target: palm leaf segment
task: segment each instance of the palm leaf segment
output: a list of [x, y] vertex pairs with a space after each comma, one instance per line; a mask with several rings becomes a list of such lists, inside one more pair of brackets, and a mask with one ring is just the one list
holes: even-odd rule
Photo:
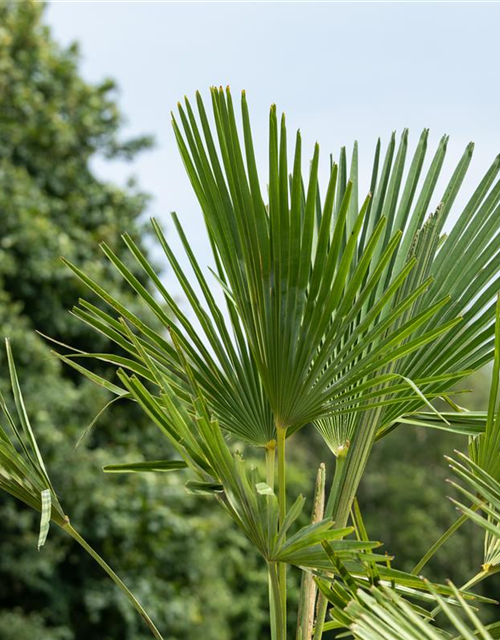
[[[332, 165], [323, 205], [318, 188], [319, 148], [315, 146], [307, 186], [303, 184], [301, 138], [297, 133], [292, 170], [289, 176], [285, 120], [279, 125], [275, 107], [270, 110], [268, 205], [264, 202], [256, 166], [246, 99], [242, 96], [242, 135], [240, 140], [230, 92], [213, 89], [212, 98], [215, 138], [201, 98], [197, 95], [198, 119], [187, 99], [184, 108], [179, 106], [179, 124], [174, 118], [174, 130], [188, 174], [203, 211], [217, 269], [216, 279], [222, 288], [229, 309], [224, 317], [176, 216], [174, 222], [198, 282], [196, 291], [188, 280], [157, 223], [152, 224], [201, 328], [201, 336], [173, 299], [130, 237], [124, 240], [163, 298], [161, 305], [107, 246], [102, 247], [110, 260], [168, 330], [179, 349], [163, 335], [131, 312], [77, 267], [69, 265], [83, 281], [113, 309], [110, 314], [84, 300], [73, 313], [121, 346], [128, 355], [80, 354], [75, 357], [101, 357], [155, 385], [161, 395], [166, 381], [179, 400], [189, 405], [192, 393], [178, 350], [189, 362], [194, 378], [222, 428], [256, 445], [265, 445], [274, 439], [276, 426], [287, 429], [288, 434], [308, 423], [333, 416], [350, 430], [354, 412], [382, 404], [395, 404], [397, 409], [388, 409], [388, 425], [400, 411], [401, 401], [423, 404], [422, 388], [432, 396], [469, 368], [489, 357], [487, 316], [484, 340], [462, 358], [444, 341], [437, 357], [439, 375], [432, 374], [425, 347], [441, 337], [457, 340], [458, 311], [465, 305], [450, 304], [448, 281], [431, 286], [434, 264], [428, 255], [437, 247], [439, 233], [463, 176], [465, 159], [452, 182], [448, 204], [419, 233], [444, 151], [442, 145], [413, 214], [409, 214], [422, 164], [426, 134], [421, 141], [398, 206], [404, 152], [399, 150], [396, 174], [390, 171], [393, 149], [386, 160], [380, 179], [373, 178], [374, 198], [368, 197], [358, 210], [356, 160], [352, 165], [348, 182], [345, 160]], [[447, 268], [443, 251], [461, 242], [454, 235], [437, 256]], [[317, 422], [335, 450], [335, 436], [325, 423]], [[134, 329], [137, 339], [131, 339], [130, 331], [115, 313]], [[478, 195], [467, 211], [475, 215]], [[124, 391], [97, 380], [119, 395]], [[493, 180], [490, 174], [480, 193]], [[84, 371], [73, 356], [73, 365]]]
[[[363, 317], [383, 294], [383, 288], [395, 280], [400, 269], [412, 259], [417, 259], [417, 264], [398, 293], [381, 312], [382, 318], [391, 317], [402, 296], [414, 291], [431, 277], [432, 283], [407, 312], [406, 318], [430, 307], [445, 296], [450, 296], [451, 303], [438, 309], [426, 326], [426, 332], [462, 316], [462, 321], [425, 348], [416, 350], [392, 362], [386, 372], [396, 374], [388, 383], [382, 396], [376, 392], [363, 393], [363, 399], [378, 395], [377, 404], [381, 405], [377, 415], [379, 438], [391, 430], [401, 418], [410, 422], [419, 421], [429, 426], [449, 427], [448, 420], [429, 415], [411, 415], [422, 407], [422, 401], [404, 380], [420, 381], [419, 386], [428, 399], [440, 395], [448, 389], [452, 380], [480, 367], [491, 359], [493, 351], [494, 313], [494, 298], [499, 288], [500, 240], [498, 233], [500, 225], [500, 183], [497, 179], [500, 168], [500, 161], [497, 157], [466, 205], [448, 237], [441, 235], [470, 163], [474, 146], [469, 144], [457, 166], [434, 214], [425, 220], [445, 158], [448, 137], [442, 139], [426, 173], [422, 170], [427, 149], [428, 131], [423, 132], [404, 179], [409, 134], [405, 131], [397, 148], [395, 136], [391, 140], [382, 164], [380, 156], [380, 142], [377, 146], [371, 184], [374, 196], [353, 263], [363, 258], [366, 246], [363, 240], [383, 214], [387, 219], [385, 233], [378, 252], [382, 252], [395, 234], [401, 233], [397, 248], [372, 298], [342, 341], [353, 335], [360, 341], [366, 340], [359, 324]], [[344, 450], [356, 423], [356, 418], [352, 413], [349, 420], [337, 416], [318, 422], [318, 426], [335, 452]], [[452, 415], [456, 431], [474, 433], [481, 429], [482, 416], [470, 416], [464, 421]], [[355, 146], [349, 171], [343, 149], [340, 158], [341, 174], [350, 175], [354, 191], [358, 191], [357, 164], [357, 150]], [[371, 269], [376, 268], [378, 258], [375, 254]]]
[[40, 533], [38, 543], [38, 549], [45, 543], [51, 519], [62, 528], [68, 521], [52, 485], [34, 435], [33, 431], [25, 406], [18, 379], [9, 340], [6, 340], [7, 357], [17, 419], [12, 415], [4, 398], [0, 393], [0, 409], [6, 422], [9, 426], [10, 433], [0, 425], [0, 488], [32, 508], [41, 513]]

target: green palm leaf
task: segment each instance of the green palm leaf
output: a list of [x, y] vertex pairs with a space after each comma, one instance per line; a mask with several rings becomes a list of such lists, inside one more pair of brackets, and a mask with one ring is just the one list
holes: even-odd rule
[[20, 387], [10, 343], [7, 338], [6, 343], [7, 358], [17, 417], [18, 421], [11, 414], [4, 398], [0, 393], [0, 409], [10, 429], [10, 433], [0, 425], [0, 488], [41, 513], [40, 533], [38, 547], [43, 546], [47, 537], [49, 526], [51, 520], [60, 526], [66, 524], [67, 520], [50, 480], [29, 419]]
[[[446, 152], [447, 138], [442, 139], [427, 171], [423, 172], [428, 132], [424, 131], [407, 170], [408, 132], [404, 131], [398, 146], [393, 135], [383, 159], [377, 146], [369, 195], [359, 205], [358, 146], [348, 167], [345, 149], [331, 166], [323, 198], [318, 179], [320, 156], [318, 144], [314, 148], [307, 178], [303, 174], [302, 140], [298, 132], [290, 159], [285, 119], [272, 106], [269, 121], [269, 167], [265, 200], [254, 152], [246, 95], [242, 95], [239, 125], [230, 90], [211, 89], [212, 115], [211, 120], [198, 93], [195, 109], [186, 98], [173, 119], [174, 132], [187, 173], [202, 210], [216, 268], [210, 279], [194, 255], [183, 227], [174, 213], [173, 223], [193, 272], [194, 283], [186, 275], [157, 221], [152, 227], [184, 294], [191, 314], [181, 308], [130, 236], [123, 236], [130, 253], [152, 285], [147, 288], [109, 246], [102, 245], [105, 256], [136, 294], [143, 310], [134, 313], [76, 265], [66, 263], [99, 301], [99, 306], [84, 300], [72, 311], [77, 318], [119, 346], [120, 354], [74, 352], [60, 357], [116, 396], [134, 400], [163, 432], [193, 476], [188, 487], [214, 496], [267, 560], [276, 616], [276, 638], [283, 638], [286, 609], [285, 562], [331, 573], [333, 561], [324, 545], [346, 526], [352, 502], [373, 443], [403, 422], [412, 421], [466, 433], [482, 433], [488, 441], [500, 438], [490, 416], [483, 430], [480, 416], [455, 418], [436, 411], [431, 403], [461, 378], [488, 362], [494, 354], [494, 297], [499, 286], [500, 242], [500, 159], [496, 159], [470, 199], [448, 237], [441, 234], [472, 159], [472, 145], [468, 146], [441, 198], [430, 208]], [[306, 531], [286, 540], [287, 527], [301, 505], [300, 499], [287, 512], [285, 488], [285, 438], [309, 423], [315, 424], [339, 460], [321, 539]], [[357, 572], [355, 582], [366, 580], [365, 562], [374, 575], [431, 599], [434, 593], [414, 577], [382, 566], [374, 544], [363, 538], [330, 541], [334, 560]], [[226, 434], [267, 449], [268, 475], [266, 483], [227, 446]], [[91, 373], [94, 358], [116, 365], [119, 384], [110, 383]], [[219, 286], [227, 306], [225, 314], [219, 307], [212, 289]], [[274, 448], [278, 448], [278, 496], [274, 494]]]
[[500, 482], [472, 460], [461, 453], [455, 452], [459, 460], [448, 458], [451, 467], [461, 480], [465, 482], [468, 488], [455, 482], [450, 483], [470, 501], [471, 506], [466, 506], [453, 499], [458, 508], [485, 531], [484, 560], [481, 579], [487, 575], [500, 570]]
[[[499, 226], [500, 183], [497, 178], [500, 167], [500, 159], [496, 159], [467, 204], [449, 236], [441, 236], [441, 232], [466, 173], [472, 154], [472, 145], [468, 146], [452, 177], [435, 213], [426, 221], [426, 215], [444, 159], [447, 140], [442, 140], [426, 175], [422, 177], [422, 168], [427, 146], [427, 130], [423, 133], [412, 160], [405, 183], [403, 169], [407, 148], [407, 134], [405, 130], [396, 156], [394, 137], [389, 146], [381, 175], [375, 170], [372, 180], [375, 196], [358, 251], [358, 261], [363, 256], [364, 240], [383, 212], [388, 220], [384, 240], [378, 251], [382, 251], [392, 234], [399, 233], [400, 237], [396, 251], [369, 303], [362, 311], [367, 312], [381, 294], [384, 286], [393, 280], [399, 269], [413, 257], [417, 259], [417, 265], [406, 280], [401, 295], [417, 287], [428, 278], [432, 278], [432, 284], [407, 312], [410, 316], [427, 307], [444, 295], [451, 296], [451, 303], [438, 310], [426, 328], [437, 327], [455, 317], [462, 317], [462, 321], [437, 338], [430, 347], [418, 349], [400, 358], [389, 366], [389, 370], [414, 380], [444, 373], [441, 379], [430, 380], [420, 388], [429, 397], [443, 393], [456, 380], [481, 366], [493, 356], [494, 308], [492, 301], [499, 287], [500, 241], [496, 236]], [[377, 416], [378, 437], [382, 437], [398, 424], [401, 417], [420, 408], [421, 402], [407, 389], [400, 388], [395, 380], [385, 387], [384, 398], [391, 398], [391, 402]], [[317, 426], [334, 451], [343, 450], [352, 437], [358, 419], [334, 415], [329, 419], [320, 421]], [[397, 296], [381, 313], [391, 316], [399, 300]], [[359, 324], [351, 328], [351, 334], [357, 335]], [[429, 424], [444, 428], [443, 424], [433, 420]], [[359, 341], [365, 340], [365, 333], [360, 333]], [[356, 323], [362, 323], [362, 312]]]
[[440, 606], [455, 633], [451, 633], [435, 626], [432, 621], [420, 611], [416, 611], [412, 605], [388, 587], [372, 588], [370, 592], [358, 591], [356, 599], [351, 601], [344, 612], [350, 621], [350, 629], [354, 637], [360, 640], [385, 640], [389, 638], [396, 640], [441, 640], [448, 638], [471, 640], [478, 638], [485, 640], [493, 640], [497, 635], [491, 634], [486, 626], [479, 619], [474, 609], [465, 599], [458, 589], [451, 585], [458, 606], [453, 606], [442, 597], [433, 586], [428, 585], [436, 604]]
[[[179, 122], [174, 118], [174, 129], [183, 161], [204, 215], [217, 269], [216, 283], [221, 286], [228, 308], [226, 316], [222, 313], [177, 217], [172, 218], [197, 280], [201, 298], [187, 278], [157, 222], [152, 222], [157, 237], [203, 332], [199, 334], [130, 237], [123, 237], [128, 247], [157, 290], [159, 296], [154, 298], [110, 248], [104, 244], [104, 253], [144, 303], [146, 309], [178, 341], [208, 404], [224, 430], [252, 443], [265, 447], [276, 438], [276, 425], [289, 434], [315, 420], [334, 450], [345, 445], [358, 419], [353, 413], [383, 406], [391, 395], [385, 415], [400, 411], [400, 398], [418, 405], [437, 388], [442, 389], [465, 372], [444, 365], [437, 376], [423, 367], [405, 371], [395, 363], [410, 361], [446, 334], [456, 332], [461, 318], [446, 312], [451, 300], [444, 287], [435, 289], [427, 256], [428, 244], [436, 245], [443, 212], [424, 227], [431, 240], [409, 243], [407, 225], [420, 229], [432, 179], [410, 217], [420, 157], [413, 162], [412, 177], [397, 208], [404, 154], [400, 150], [393, 174], [386, 158], [380, 184], [374, 177], [374, 198], [367, 197], [358, 211], [358, 185], [355, 163], [351, 169], [352, 181], [346, 181], [346, 166], [332, 165], [323, 207], [318, 196], [319, 146], [315, 147], [307, 183], [302, 179], [302, 147], [300, 133], [296, 137], [292, 175], [288, 174], [286, 126], [272, 107], [270, 117], [268, 204], [263, 199], [255, 161], [246, 96], [242, 97], [242, 140], [239, 135], [231, 93], [212, 89], [212, 103], [215, 131], [213, 135], [201, 97], [197, 94], [197, 118], [188, 100], [179, 110]], [[189, 388], [177, 351], [161, 331], [155, 330], [74, 265], [69, 265], [80, 279], [109, 306], [106, 312], [84, 301], [73, 313], [128, 352], [123, 364], [156, 385], [162, 394], [165, 379], [179, 400], [189, 404]], [[78, 354], [71, 358], [97, 357], [120, 365], [116, 357], [104, 354]], [[123, 317], [135, 332], [134, 341], [118, 318]], [[401, 261], [401, 247], [408, 245], [407, 258]], [[402, 392], [395, 381], [408, 380]], [[419, 378], [427, 380], [420, 391]]]

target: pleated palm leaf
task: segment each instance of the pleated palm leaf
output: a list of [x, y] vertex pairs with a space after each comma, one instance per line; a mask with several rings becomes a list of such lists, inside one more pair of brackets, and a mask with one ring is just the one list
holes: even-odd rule
[[[404, 130], [398, 149], [393, 134], [381, 168], [380, 141], [377, 146], [371, 184], [374, 197], [352, 265], [363, 258], [365, 247], [363, 240], [383, 214], [387, 219], [385, 234], [378, 251], [382, 251], [394, 234], [401, 233], [396, 251], [372, 297], [371, 303], [381, 295], [382, 287], [394, 280], [399, 270], [414, 257], [418, 261], [401, 292], [414, 290], [429, 278], [433, 280], [425, 292], [407, 312], [409, 316], [428, 307], [447, 294], [453, 301], [439, 310], [430, 322], [428, 328], [435, 327], [455, 317], [461, 317], [462, 321], [445, 334], [436, 339], [432, 345], [408, 354], [392, 363], [387, 371], [396, 374], [387, 386], [384, 398], [386, 406], [381, 409], [372, 408], [371, 415], [332, 418], [318, 422], [318, 427], [335, 453], [344, 452], [359, 421], [371, 424], [380, 438], [405, 419], [421, 407], [420, 401], [403, 382], [403, 377], [415, 380], [433, 376], [432, 382], [422, 384], [421, 389], [429, 397], [442, 394], [449, 388], [453, 372], [459, 377], [468, 371], [476, 370], [491, 359], [493, 351], [494, 315], [494, 298], [499, 287], [500, 240], [497, 235], [500, 225], [500, 183], [497, 179], [500, 168], [500, 161], [497, 157], [461, 213], [448, 237], [441, 234], [466, 174], [473, 153], [473, 144], [468, 145], [431, 217], [426, 217], [444, 161], [448, 139], [442, 139], [426, 173], [422, 170], [427, 150], [428, 133], [426, 129], [422, 134], [406, 174], [405, 169], [408, 145], [408, 132]], [[358, 153], [355, 145], [350, 170], [347, 169], [345, 150], [340, 153], [341, 174], [350, 176], [355, 191], [359, 190], [357, 173]], [[357, 334], [357, 325], [369, 309], [367, 304], [343, 341]], [[427, 426], [447, 427], [445, 421], [422, 415]], [[390, 317], [400, 298], [396, 296], [381, 314]], [[369, 398], [371, 394], [363, 393], [363, 399]], [[445, 374], [442, 379], [435, 379], [440, 374]]]
[[[339, 527], [347, 523], [350, 508], [374, 442], [402, 423], [419, 421], [429, 427], [445, 428], [470, 435], [482, 432], [485, 423], [481, 414], [471, 417], [422, 414], [422, 397], [411, 390], [414, 383], [427, 399], [442, 396], [454, 406], [446, 394], [454, 381], [481, 367], [492, 359], [494, 350], [495, 298], [499, 287], [500, 237], [498, 233], [500, 222], [500, 157], [496, 158], [465, 206], [448, 236], [441, 234], [464, 179], [472, 157], [473, 145], [468, 145], [432, 215], [426, 216], [446, 154], [447, 138], [442, 139], [426, 173], [422, 170], [427, 148], [428, 131], [423, 132], [405, 177], [404, 169], [407, 152], [407, 131], [404, 131], [398, 150], [393, 135], [379, 175], [380, 145], [377, 146], [372, 178], [373, 202], [366, 228], [366, 235], [383, 213], [389, 219], [380, 252], [393, 234], [400, 234], [396, 252], [368, 306], [381, 296], [381, 288], [396, 280], [398, 269], [416, 259], [416, 264], [397, 296], [381, 312], [379, 322], [391, 317], [401, 298], [430, 279], [429, 286], [407, 311], [410, 318], [428, 308], [445, 295], [450, 296], [450, 304], [440, 307], [424, 329], [429, 331], [457, 318], [461, 320], [431, 343], [386, 365], [387, 383], [382, 389], [366, 389], [364, 381], [359, 381], [351, 398], [352, 413], [349, 420], [334, 414], [316, 424], [339, 457], [325, 515], [333, 516]], [[357, 184], [357, 147], [349, 171], [353, 184]], [[317, 620], [323, 619], [328, 604], [321, 593]], [[430, 557], [451, 534], [447, 532], [429, 553]], [[352, 330], [362, 347], [362, 335], [355, 326]], [[360, 241], [358, 260], [362, 260], [365, 245]], [[360, 390], [362, 402], [360, 408], [355, 404]], [[340, 160], [347, 175], [344, 151]], [[422, 335], [419, 327], [415, 335]], [[451, 531], [460, 526], [461, 520]]]
[[[185, 167], [203, 211], [217, 267], [216, 282], [221, 286], [228, 305], [227, 318], [223, 315], [176, 216], [174, 222], [202, 293], [201, 301], [175, 257], [158, 224], [153, 222], [156, 234], [203, 331], [198, 333], [130, 238], [124, 236], [129, 249], [155, 285], [164, 304], [160, 304], [106, 245], [102, 248], [110, 260], [179, 343], [210, 406], [225, 430], [256, 445], [265, 446], [274, 441], [280, 431], [289, 435], [305, 424], [336, 414], [349, 429], [355, 411], [377, 405], [386, 385], [398, 381], [390, 393], [405, 390], [405, 399], [422, 404], [421, 385], [448, 385], [465, 372], [443, 368], [437, 377], [427, 370], [425, 377], [410, 377], [392, 373], [396, 361], [410, 357], [461, 322], [453, 312], [440, 322], [451, 298], [444, 289], [424, 306], [421, 301], [432, 283], [418, 252], [401, 261], [402, 230], [393, 227], [391, 214], [380, 211], [380, 197], [367, 197], [358, 211], [356, 182], [345, 182], [345, 167], [332, 165], [323, 207], [318, 186], [319, 147], [315, 147], [307, 188], [303, 185], [301, 138], [297, 133], [292, 173], [289, 177], [287, 161], [287, 136], [284, 117], [279, 125], [275, 107], [271, 108], [269, 153], [268, 204], [263, 200], [254, 154], [246, 97], [242, 95], [242, 142], [239, 136], [230, 92], [215, 89], [211, 91], [218, 149], [201, 98], [197, 94], [198, 122], [189, 102], [179, 112], [183, 133], [174, 118], [174, 128]], [[179, 398], [188, 402], [190, 394], [178, 355], [169, 340], [128, 310], [76, 266], [70, 265], [77, 275], [137, 331], [141, 346], [173, 385]], [[116, 317], [84, 301], [73, 313], [118, 343], [133, 358], [119, 358], [104, 354], [86, 354], [113, 362], [156, 384], [146, 363]]]

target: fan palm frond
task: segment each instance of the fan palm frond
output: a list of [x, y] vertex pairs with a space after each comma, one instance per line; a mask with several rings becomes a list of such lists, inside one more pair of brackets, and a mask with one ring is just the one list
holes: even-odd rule
[[[345, 446], [358, 420], [356, 413], [383, 406], [394, 413], [403, 400], [418, 405], [466, 373], [446, 350], [453, 366], [445, 357], [437, 375], [424, 366], [404, 369], [395, 363], [411, 361], [462, 322], [458, 314], [449, 312], [450, 296], [445, 287], [433, 284], [431, 253], [435, 252], [447, 210], [446, 205], [424, 225], [423, 221], [439, 160], [435, 161], [414, 212], [411, 208], [425, 145], [423, 138], [401, 201], [397, 207], [403, 160], [400, 153], [394, 177], [386, 160], [380, 182], [373, 180], [374, 193], [358, 207], [359, 186], [354, 165], [348, 182], [344, 157], [332, 166], [323, 205], [318, 186], [319, 146], [315, 147], [308, 180], [302, 178], [302, 142], [297, 133], [291, 177], [288, 171], [287, 133], [284, 116], [279, 124], [275, 106], [270, 112], [268, 202], [264, 201], [257, 172], [246, 96], [241, 96], [242, 132], [240, 137], [230, 91], [212, 89], [214, 134], [200, 94], [196, 98], [198, 117], [188, 100], [179, 109], [179, 122], [174, 118], [174, 129], [184, 164], [202, 209], [217, 268], [216, 282], [222, 289], [228, 308], [224, 316], [176, 215], [172, 218], [197, 280], [200, 297], [181, 268], [158, 223], [152, 222], [158, 239], [203, 332], [198, 333], [129, 236], [123, 237], [130, 251], [154, 285], [163, 304], [147, 290], [108, 246], [103, 246], [104, 253], [163, 326], [178, 341], [211, 408], [225, 430], [255, 445], [266, 446], [276, 438], [276, 426], [289, 434], [315, 420], [335, 452]], [[126, 358], [104, 354], [73, 354], [70, 358], [98, 357], [130, 370], [163, 391], [158, 375], [166, 377], [180, 401], [189, 402], [190, 392], [176, 351], [164, 333], [155, 330], [73, 264], [73, 272], [110, 307], [106, 312], [83, 300], [74, 315], [124, 348]], [[137, 334], [137, 343], [133, 343], [118, 318], [124, 317]], [[455, 176], [451, 195], [457, 189]]]
[[[130, 236], [123, 236], [128, 249], [152, 286], [148, 288], [108, 245], [101, 246], [107, 259], [135, 292], [144, 312], [133, 312], [75, 264], [66, 263], [102, 306], [81, 299], [73, 315], [120, 347], [119, 354], [74, 352], [59, 357], [118, 398], [133, 399], [165, 434], [192, 475], [189, 490], [213, 494], [267, 560], [276, 614], [273, 636], [283, 640], [286, 611], [286, 563], [327, 573], [350, 575], [356, 588], [384, 581], [425, 600], [434, 599], [434, 590], [415, 576], [391, 569], [366, 536], [351, 540], [347, 519], [373, 443], [404, 421], [436, 425], [497, 443], [496, 420], [483, 426], [481, 416], [440, 414], [431, 403], [460, 379], [489, 361], [494, 353], [495, 297], [500, 281], [500, 158], [495, 159], [447, 237], [442, 232], [473, 155], [469, 144], [439, 202], [429, 209], [446, 153], [447, 138], [442, 139], [426, 173], [423, 169], [429, 132], [423, 132], [407, 172], [408, 131], [404, 131], [398, 148], [393, 135], [383, 161], [378, 143], [369, 193], [359, 204], [358, 151], [356, 144], [349, 168], [344, 149], [337, 164], [332, 161], [324, 195], [319, 187], [319, 145], [314, 146], [308, 177], [304, 178], [301, 133], [296, 133], [291, 167], [285, 118], [272, 106], [269, 121], [269, 168], [265, 198], [255, 157], [247, 100], [243, 92], [239, 124], [230, 90], [211, 89], [212, 113], [210, 117], [198, 93], [195, 107], [186, 99], [173, 120], [174, 133], [190, 181], [202, 210], [215, 264], [211, 281], [194, 255], [183, 226], [175, 214], [172, 220], [196, 280], [188, 279], [159, 224], [153, 220], [153, 229], [184, 294], [195, 322], [182, 309]], [[287, 537], [304, 501], [299, 498], [287, 511], [285, 485], [285, 439], [310, 422], [315, 424], [338, 459], [333, 486], [322, 521]], [[227, 434], [266, 449], [267, 483], [228, 447]], [[95, 358], [117, 366], [118, 383], [112, 383], [92, 373], [89, 363]], [[278, 449], [278, 496], [274, 492], [274, 448]], [[228, 310], [221, 311], [213, 290], [214, 283], [221, 291]], [[451, 597], [454, 588], [439, 587], [438, 593]]]
[[[407, 279], [400, 295], [414, 289], [431, 277], [432, 283], [407, 312], [411, 316], [448, 294], [452, 302], [440, 308], [429, 322], [428, 328], [437, 326], [459, 316], [463, 320], [438, 338], [433, 343], [394, 361], [387, 370], [415, 381], [420, 380], [419, 388], [430, 398], [438, 396], [447, 390], [454, 381], [479, 368], [493, 357], [494, 298], [500, 285], [498, 274], [500, 263], [500, 182], [497, 178], [500, 168], [500, 161], [497, 157], [466, 205], [449, 235], [442, 235], [442, 231], [464, 179], [472, 157], [473, 145], [468, 145], [432, 215], [426, 219], [446, 153], [447, 137], [442, 139], [427, 172], [422, 171], [427, 148], [428, 131], [423, 132], [406, 175], [405, 168], [408, 144], [408, 132], [404, 131], [397, 151], [394, 135], [391, 139], [380, 173], [380, 142], [377, 148], [371, 184], [375, 195], [359, 243], [356, 260], [363, 258], [365, 247], [364, 239], [380, 216], [387, 216], [386, 232], [378, 251], [382, 251], [392, 235], [400, 233], [397, 249], [371, 299], [349, 330], [348, 336], [358, 334], [358, 326], [366, 312], [407, 261], [416, 258], [417, 265]], [[385, 405], [381, 411], [372, 408], [372, 414], [377, 420], [377, 438], [382, 437], [397, 425], [405, 416], [421, 409], [421, 403], [414, 393], [396, 377], [386, 385], [380, 400]], [[355, 427], [352, 421], [335, 415], [316, 424], [334, 452], [343, 449], [352, 437]], [[349, 174], [357, 186], [357, 149], [356, 145], [350, 170], [346, 167], [345, 150], [340, 153], [344, 175]], [[391, 315], [400, 298], [396, 296], [382, 312], [382, 316]], [[427, 425], [446, 428], [446, 421], [431, 418]], [[358, 416], [357, 421], [369, 421], [369, 416]], [[365, 336], [361, 332], [357, 339], [363, 341]], [[433, 380], [424, 380], [429, 374]]]

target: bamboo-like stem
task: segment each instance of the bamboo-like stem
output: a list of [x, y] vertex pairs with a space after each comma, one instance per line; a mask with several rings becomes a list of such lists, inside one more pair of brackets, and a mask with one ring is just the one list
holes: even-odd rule
[[[279, 526], [282, 527], [286, 513], [286, 463], [285, 456], [286, 428], [277, 427], [278, 471], [278, 492], [279, 514]], [[286, 638], [287, 601], [286, 578], [286, 563], [279, 563], [278, 568], [278, 572], [280, 592], [281, 606], [284, 622], [284, 634], [283, 638]]]
[[[317, 590], [316, 584], [311, 573], [307, 572], [303, 572], [302, 577], [299, 601], [296, 640], [311, 640], [313, 631], [314, 613]], [[325, 464], [321, 463], [317, 474], [311, 519], [311, 523], [315, 524], [323, 519], [325, 503]]]
[[[277, 614], [275, 601], [275, 597], [273, 591], [273, 585], [271, 573], [274, 569], [268, 562], [268, 579], [269, 601], [270, 620], [271, 630], [271, 636], [272, 640], [278, 640], [277, 633]], [[267, 444], [265, 452], [266, 466], [266, 482], [274, 491], [275, 477], [275, 458], [276, 442], [273, 440]], [[268, 519], [269, 525], [271, 520], [271, 510], [268, 508]], [[268, 503], [270, 502], [270, 498], [268, 498]]]
[[[440, 548], [468, 519], [468, 515], [463, 514], [445, 531], [426, 553], [412, 571], [413, 574], [418, 575], [424, 567]], [[475, 511], [479, 510], [479, 505], [472, 505], [470, 508]]]
[[[334, 507], [339, 497], [338, 493], [340, 488], [345, 464], [345, 456], [336, 458], [335, 470], [328, 500], [324, 513], [324, 517], [332, 517]], [[320, 593], [317, 600], [316, 619], [313, 640], [321, 640], [324, 626], [328, 603], [328, 601], [324, 595]]]
[[125, 595], [135, 608], [143, 619], [154, 637], [158, 640], [164, 640], [162, 636], [149, 616], [138, 600], [118, 576], [104, 560], [83, 538], [72, 526], [69, 522], [63, 526], [63, 529], [89, 553], [89, 554], [103, 569]]

